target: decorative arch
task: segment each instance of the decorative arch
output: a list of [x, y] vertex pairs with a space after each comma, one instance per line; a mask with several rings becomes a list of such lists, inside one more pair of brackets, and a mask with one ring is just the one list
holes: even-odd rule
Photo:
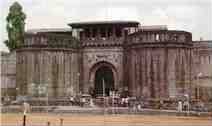
[[95, 86], [95, 80], [96, 72], [103, 67], [107, 67], [111, 69], [113, 74], [114, 84], [114, 88], [117, 87], [118, 77], [118, 73], [114, 65], [108, 62], [104, 61], [101, 61], [97, 63], [92, 66], [89, 73], [89, 79], [90, 85], [93, 89]]

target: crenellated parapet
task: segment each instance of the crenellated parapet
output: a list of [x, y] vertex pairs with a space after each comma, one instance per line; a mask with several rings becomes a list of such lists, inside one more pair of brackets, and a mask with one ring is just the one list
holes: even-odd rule
[[172, 47], [180, 47], [185, 46], [187, 47], [192, 45], [192, 37], [191, 33], [185, 31], [167, 30], [142, 30], [141, 28], [141, 30], [133, 34], [129, 35], [126, 41], [126, 43], [128, 46], [131, 45], [139, 45], [148, 46], [161, 47], [165, 46]]
[[65, 48], [76, 49], [80, 47], [80, 42], [76, 39], [69, 35], [53, 34], [46, 33], [32, 34], [26, 33], [24, 42], [21, 46], [21, 48], [52, 48]]

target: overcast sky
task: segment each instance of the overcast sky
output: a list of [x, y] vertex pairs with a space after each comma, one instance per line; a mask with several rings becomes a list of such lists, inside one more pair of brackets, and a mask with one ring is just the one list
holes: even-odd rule
[[[185, 30], [193, 33], [193, 40], [197, 40], [201, 37], [205, 40], [212, 40], [212, 0], [17, 0], [23, 7], [23, 11], [27, 14], [26, 25], [26, 29], [45, 28], [68, 28], [67, 23], [80, 21], [107, 20], [134, 20], [139, 21], [143, 25], [167, 25], [169, 29]], [[0, 32], [1, 36], [0, 45], [0, 50], [7, 50], [3, 43], [3, 40], [7, 39], [6, 24], [5, 18], [7, 17], [9, 6], [16, 0], [0, 0], [1, 10]]]

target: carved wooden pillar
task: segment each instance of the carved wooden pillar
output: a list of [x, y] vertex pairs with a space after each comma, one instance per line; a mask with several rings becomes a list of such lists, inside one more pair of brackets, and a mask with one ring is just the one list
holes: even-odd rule
[[160, 34], [160, 41], [164, 41], [164, 34]]
[[108, 38], [109, 35], [108, 34], [108, 28], [105, 28], [105, 36], [107, 40]]
[[145, 34], [143, 34], [142, 39], [142, 41], [146, 42], [147, 35]]
[[116, 28], [114, 27], [112, 27], [112, 37], [115, 38], [116, 38]]
[[93, 29], [91, 28], [89, 28], [89, 38], [92, 39], [93, 37]]
[[165, 41], [169, 41], [169, 34], [167, 32], [165, 35]]
[[154, 33], [150, 33], [151, 38], [151, 42], [155, 42], [156, 40], [156, 34]]
[[122, 34], [121, 32], [121, 37], [124, 38], [125, 36], [125, 32], [123, 27], [121, 30]]
[[82, 38], [80, 39], [85, 40], [85, 30], [84, 30], [80, 33], [82, 34]]
[[151, 37], [149, 32], [147, 32], [147, 42], [150, 42], [151, 41]]
[[97, 39], [100, 39], [101, 37], [100, 32], [100, 28], [97, 28]]

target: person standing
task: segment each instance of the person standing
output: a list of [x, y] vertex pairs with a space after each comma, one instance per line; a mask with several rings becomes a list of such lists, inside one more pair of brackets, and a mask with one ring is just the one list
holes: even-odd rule
[[178, 112], [182, 112], [182, 101], [180, 99], [178, 102]]
[[24, 101], [22, 105], [22, 110], [24, 115], [23, 120], [23, 126], [26, 126], [26, 113], [30, 112], [30, 104], [25, 101]]

